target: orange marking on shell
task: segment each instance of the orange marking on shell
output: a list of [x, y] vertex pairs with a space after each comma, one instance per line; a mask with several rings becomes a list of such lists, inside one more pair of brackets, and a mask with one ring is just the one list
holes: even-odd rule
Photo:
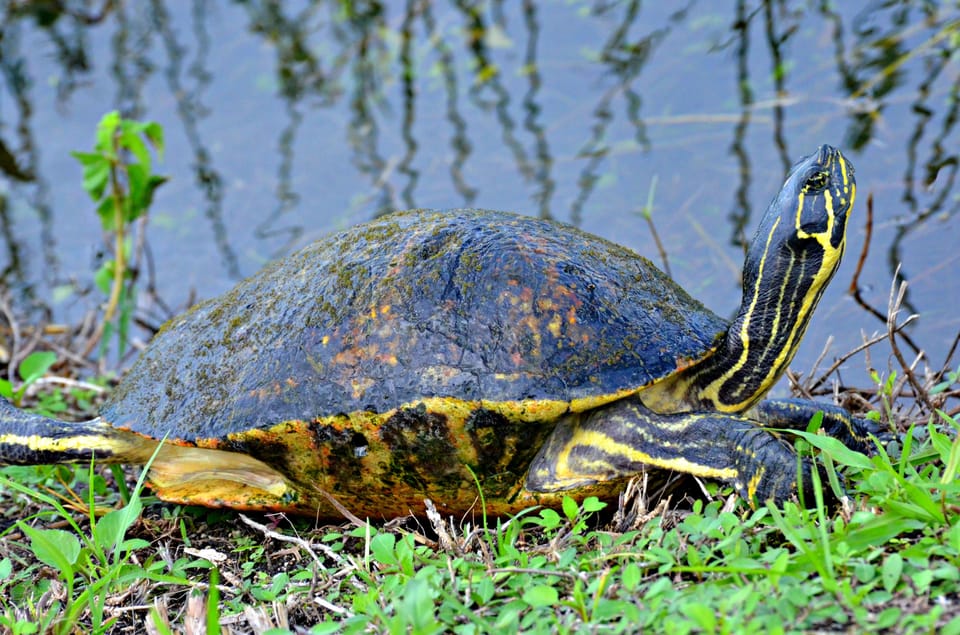
[[562, 327], [562, 319], [560, 314], [554, 314], [548, 323], [547, 327], [553, 336], [555, 338], [559, 340], [561, 336], [562, 332], [561, 325]]
[[352, 393], [353, 399], [361, 399], [365, 393], [375, 382], [375, 380], [371, 378], [365, 378], [361, 379], [356, 379], [351, 382]]
[[682, 371], [693, 366], [702, 361], [702, 358], [679, 357], [675, 359], [677, 371]]
[[537, 307], [540, 311], [546, 312], [555, 309], [556, 305], [552, 299], [547, 297], [539, 298], [536, 303]]

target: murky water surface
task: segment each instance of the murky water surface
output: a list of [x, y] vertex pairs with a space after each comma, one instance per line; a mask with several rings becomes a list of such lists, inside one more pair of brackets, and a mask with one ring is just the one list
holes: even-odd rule
[[[398, 208], [468, 206], [512, 210], [570, 222], [663, 262], [641, 210], [652, 201], [653, 221], [674, 279], [721, 315], [731, 315], [738, 303], [743, 245], [792, 162], [824, 142], [839, 146], [856, 165], [860, 197], [849, 232], [847, 257], [812, 324], [794, 367], [806, 372], [831, 335], [836, 356], [885, 325], [854, 302], [848, 291], [866, 235], [866, 199], [873, 199], [872, 239], [859, 283], [866, 301], [884, 312], [895, 270], [909, 282], [908, 310], [921, 314], [911, 334], [938, 365], [960, 331], [960, 191], [957, 187], [960, 12], [953, 3], [889, 2], [645, 2], [622, 0], [319, 2], [136, 2], [132, 3], [70, 2], [57, 14], [51, 3], [0, 2], [0, 284], [10, 289], [17, 310], [50, 305], [55, 319], [70, 321], [102, 299], [90, 286], [104, 244], [93, 206], [80, 187], [80, 168], [68, 151], [91, 149], [96, 122], [108, 109], [161, 123], [167, 132], [167, 153], [158, 171], [172, 178], [158, 193], [146, 235], [150, 256], [141, 273], [170, 307], [218, 294], [271, 259], [329, 232]], [[844, 378], [864, 384], [863, 360], [853, 359]], [[887, 353], [880, 351], [871, 363], [885, 371]]]

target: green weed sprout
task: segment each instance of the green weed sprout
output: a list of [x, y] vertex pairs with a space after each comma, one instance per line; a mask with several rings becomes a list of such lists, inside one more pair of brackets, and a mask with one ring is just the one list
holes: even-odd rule
[[153, 173], [149, 147], [153, 147], [158, 159], [162, 159], [164, 144], [163, 128], [155, 122], [140, 122], [122, 118], [116, 110], [104, 115], [99, 123], [93, 152], [73, 152], [72, 156], [81, 163], [83, 170], [83, 187], [97, 205], [97, 210], [103, 230], [114, 237], [114, 257], [104, 262], [95, 275], [95, 283], [108, 297], [100, 339], [103, 353], [112, 333], [116, 329], [120, 355], [124, 352], [127, 331], [135, 304], [133, 282], [129, 267], [130, 257], [129, 225], [146, 216], [156, 190], [168, 178]]

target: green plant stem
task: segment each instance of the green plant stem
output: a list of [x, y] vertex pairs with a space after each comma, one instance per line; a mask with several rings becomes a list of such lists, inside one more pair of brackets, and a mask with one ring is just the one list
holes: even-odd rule
[[[104, 317], [105, 322], [112, 320], [118, 304], [124, 281], [126, 267], [125, 256], [125, 227], [122, 203], [123, 195], [117, 176], [117, 163], [111, 163], [110, 173], [111, 187], [113, 193], [115, 244], [114, 279]], [[118, 136], [114, 136], [114, 153], [119, 151]]]

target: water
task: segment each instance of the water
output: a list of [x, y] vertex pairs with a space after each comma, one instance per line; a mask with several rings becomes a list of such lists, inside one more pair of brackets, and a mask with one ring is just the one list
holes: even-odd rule
[[[739, 301], [739, 275], [745, 242], [791, 163], [826, 142], [840, 147], [856, 166], [860, 197], [848, 235], [848, 254], [811, 325], [793, 368], [806, 372], [831, 336], [830, 360], [886, 326], [854, 302], [848, 291], [865, 238], [866, 200], [873, 198], [872, 240], [859, 282], [865, 302], [884, 311], [896, 268], [910, 284], [906, 310], [921, 314], [909, 334], [938, 368], [960, 329], [958, 189], [958, 9], [918, 2], [839, 3], [828, 11], [817, 3], [691, 2], [687, 4], [565, 0], [509, 2], [162, 2], [124, 3], [100, 15], [99, 3], [74, 3], [58, 14], [44, 4], [4, 1], [0, 57], [0, 280], [19, 312], [46, 305], [56, 320], [71, 322], [103, 299], [91, 284], [105, 245], [92, 204], [80, 188], [80, 168], [68, 151], [91, 149], [96, 122], [108, 109], [159, 122], [167, 132], [167, 152], [157, 170], [172, 179], [159, 190], [146, 232], [149, 255], [140, 279], [173, 309], [223, 291], [270, 260], [331, 231], [401, 208], [470, 206], [511, 210], [570, 222], [663, 262], [641, 210], [651, 200], [653, 221], [674, 279], [721, 315], [732, 315]], [[862, 356], [852, 358], [841, 376], [855, 386], [867, 383]], [[869, 362], [883, 373], [890, 353], [880, 348]], [[167, 314], [142, 296], [148, 322]]]

